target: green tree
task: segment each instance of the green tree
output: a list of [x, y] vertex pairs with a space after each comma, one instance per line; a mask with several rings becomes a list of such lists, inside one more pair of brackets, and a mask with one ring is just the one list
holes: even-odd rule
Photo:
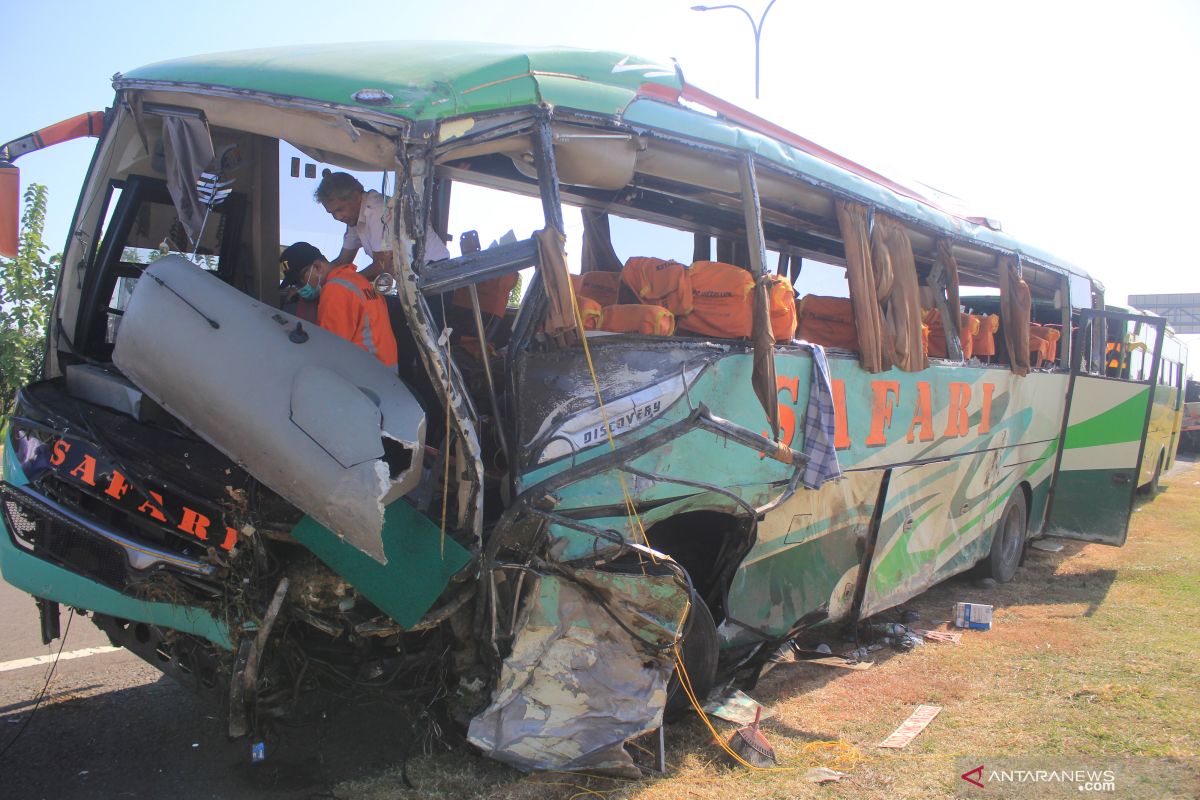
[[518, 271], [516, 282], [511, 290], [507, 305], [510, 307], [519, 307], [523, 296], [523, 276]]
[[44, 357], [45, 337], [62, 254], [46, 257], [48, 249], [43, 240], [48, 193], [45, 186], [35, 183], [29, 185], [25, 193], [18, 253], [16, 260], [0, 259], [0, 431], [12, 410], [15, 391], [41, 376]]

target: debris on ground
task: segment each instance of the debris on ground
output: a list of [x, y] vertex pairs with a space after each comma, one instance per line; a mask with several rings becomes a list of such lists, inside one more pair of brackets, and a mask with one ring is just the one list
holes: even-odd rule
[[963, 634], [960, 632], [955, 632], [935, 630], [915, 630], [914, 632], [927, 641], [944, 643], [961, 644]]
[[767, 710], [760, 704], [744, 692], [736, 689], [731, 691], [727, 691], [715, 697], [702, 707], [707, 714], [738, 725], [748, 725], [757, 718], [759, 714], [768, 719], [774, 715], [773, 711]]
[[1064, 545], [1060, 542], [1047, 539], [1037, 539], [1029, 543], [1030, 548], [1044, 552], [1051, 553], [1057, 553], [1063, 550]]
[[731, 737], [728, 743], [731, 750], [752, 766], [761, 768], [776, 764], [777, 760], [774, 748], [766, 738], [759, 727], [761, 711], [761, 706], [756, 713], [754, 720], [751, 724], [737, 729]]
[[954, 605], [954, 613], [955, 625], [960, 628], [966, 628], [976, 630], [990, 630], [992, 622], [993, 606], [985, 604], [975, 603], [959, 602]]
[[930, 723], [942, 710], [942, 706], [920, 705], [896, 730], [877, 746], [883, 748], [901, 749], [909, 743], [922, 731], [927, 727]]
[[815, 767], [809, 769], [805, 774], [805, 779], [812, 783], [821, 784], [832, 782], [838, 782], [849, 775], [826, 767]]
[[995, 589], [998, 585], [996, 579], [989, 577], [985, 577], [975, 581], [975, 586], [981, 589], [988, 590]]
[[803, 653], [797, 660], [798, 663], [814, 664], [852, 670], [864, 670], [873, 666], [873, 662], [866, 660], [867, 656], [866, 648], [860, 648], [861, 654], [857, 651], [853, 651], [845, 656], [828, 656], [816, 655], [812, 657], [804, 657]]

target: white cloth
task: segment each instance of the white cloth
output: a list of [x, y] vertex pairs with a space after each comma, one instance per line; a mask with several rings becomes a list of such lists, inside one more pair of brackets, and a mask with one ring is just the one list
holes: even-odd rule
[[[391, 246], [389, 232], [391, 219], [386, 207], [387, 198], [377, 191], [369, 190], [364, 192], [357, 225], [347, 226], [343, 241], [343, 250], [356, 250], [361, 247], [369, 257], [373, 258], [377, 252], [390, 252]], [[431, 226], [427, 225], [425, 241], [425, 261], [430, 262], [448, 259], [450, 254], [445, 244]]]

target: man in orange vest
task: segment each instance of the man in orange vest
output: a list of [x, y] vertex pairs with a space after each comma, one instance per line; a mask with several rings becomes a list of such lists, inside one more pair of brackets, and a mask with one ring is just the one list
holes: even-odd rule
[[385, 299], [374, 288], [373, 284], [357, 272], [353, 263], [336, 266], [329, 263], [315, 247], [299, 241], [284, 251], [290, 254], [285, 282], [302, 287], [301, 296], [317, 295], [317, 325], [351, 342], [375, 356], [385, 365], [394, 369], [398, 363], [397, 344], [391, 328]]

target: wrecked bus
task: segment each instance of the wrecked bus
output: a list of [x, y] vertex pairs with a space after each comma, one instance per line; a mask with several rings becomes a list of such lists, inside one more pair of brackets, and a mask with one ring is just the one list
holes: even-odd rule
[[[779, 644], [814, 626], [855, 622], [902, 603], [947, 577], [972, 568], [1008, 581], [1029, 539], [1049, 533], [1120, 545], [1125, 539], [1162, 344], [1155, 338], [1148, 374], [1105, 374], [1105, 343], [1132, 321], [1161, 330], [1161, 320], [1106, 309], [1101, 285], [931, 191], [908, 188], [689, 85], [678, 67], [611, 52], [437, 43], [395, 43], [263, 50], [173, 60], [116, 75], [113, 107], [8, 143], [0, 178], [15, 186], [15, 157], [71, 135], [100, 137], [71, 226], [50, 325], [44, 379], [21, 390], [5, 443], [0, 566], [7, 581], [38, 599], [44, 639], [57, 637], [60, 606], [82, 610], [117, 643], [223, 705], [231, 735], [254, 734], [319, 688], [394, 691], [428, 707], [447, 705], [482, 752], [525, 769], [631, 768], [624, 742], [658, 727], [665, 713], [732, 679], [750, 683]], [[386, 180], [396, 284], [389, 304], [403, 353], [399, 371], [280, 308], [279, 262], [289, 192], [308, 202], [317, 165]], [[442, 239], [508, 218], [521, 203], [535, 207], [539, 222], [508, 239], [440, 261], [426, 259], [428, 230]], [[456, 199], [482, 190], [490, 200], [457, 219]], [[520, 270], [526, 290], [505, 295]]]

